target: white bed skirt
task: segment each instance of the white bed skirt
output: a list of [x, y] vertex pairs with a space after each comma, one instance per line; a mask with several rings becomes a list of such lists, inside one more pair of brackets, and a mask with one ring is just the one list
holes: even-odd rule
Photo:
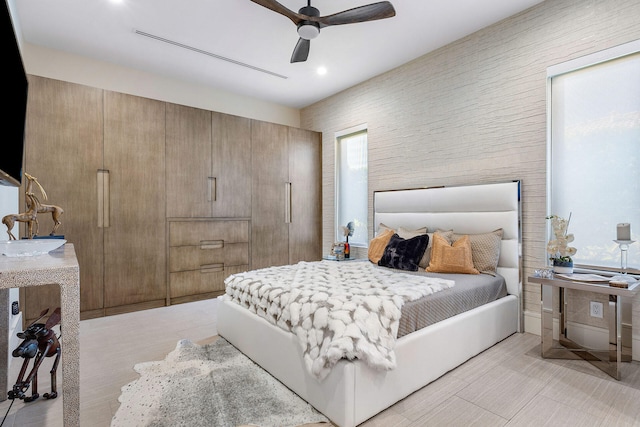
[[363, 422], [463, 363], [467, 360], [516, 332], [519, 314], [519, 299], [515, 296], [509, 295], [501, 299], [443, 321], [401, 338], [396, 343], [397, 368], [390, 371], [378, 371], [357, 360], [351, 361], [343, 360], [338, 363], [326, 379], [320, 382], [308, 373], [303, 363], [302, 352], [295, 336], [273, 325], [234, 303], [219, 297], [218, 333], [301, 397], [341, 427], [353, 427]]

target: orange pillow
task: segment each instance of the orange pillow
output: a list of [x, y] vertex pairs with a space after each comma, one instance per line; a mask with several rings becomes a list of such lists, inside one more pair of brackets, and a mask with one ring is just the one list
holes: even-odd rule
[[377, 265], [383, 254], [385, 249], [395, 232], [393, 229], [386, 229], [377, 236], [372, 239], [369, 244], [368, 252], [368, 256], [369, 260]]
[[426, 272], [449, 273], [479, 274], [479, 271], [474, 268], [470, 240], [468, 235], [463, 236], [451, 245], [445, 238], [434, 232], [433, 239], [433, 244], [429, 266], [427, 267]]

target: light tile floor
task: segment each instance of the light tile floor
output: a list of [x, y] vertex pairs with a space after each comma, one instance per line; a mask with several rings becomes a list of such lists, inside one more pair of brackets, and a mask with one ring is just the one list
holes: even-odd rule
[[[540, 337], [524, 333], [511, 336], [364, 423], [361, 427], [484, 426], [640, 426], [640, 362], [624, 363], [622, 381], [616, 381], [584, 361], [542, 359], [540, 355]], [[178, 340], [185, 338], [201, 343], [212, 341], [216, 333], [216, 300], [198, 302], [82, 321], [80, 330], [81, 356], [80, 390], [81, 394], [81, 427], [108, 426], [119, 405], [118, 398], [122, 386], [139, 377], [132, 368], [136, 363], [161, 359], [174, 348]], [[3, 426], [62, 426], [62, 397], [48, 402], [41, 398], [32, 403], [15, 402]], [[41, 368], [39, 394], [49, 391], [48, 371], [51, 362], [46, 360]], [[10, 384], [15, 380], [21, 359], [15, 361]], [[7, 411], [10, 401], [0, 402], [0, 418]]]

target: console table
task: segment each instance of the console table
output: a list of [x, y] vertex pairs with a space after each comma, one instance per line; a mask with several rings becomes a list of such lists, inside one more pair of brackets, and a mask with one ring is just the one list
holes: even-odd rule
[[[79, 393], [79, 331], [80, 309], [79, 267], [73, 245], [68, 243], [46, 255], [30, 257], [8, 257], [0, 255], [0, 289], [18, 288], [51, 284], [59, 284], [61, 294], [61, 321], [60, 326], [62, 334], [61, 343], [62, 357], [61, 361], [63, 378], [62, 383], [63, 413], [64, 425], [74, 427], [79, 425], [80, 406]], [[7, 388], [1, 391], [6, 394]]]
[[[542, 304], [541, 332], [542, 350], [542, 356], [546, 358], [584, 359], [616, 379], [620, 380], [620, 362], [625, 361], [630, 361], [632, 354], [632, 343], [623, 339], [621, 329], [622, 318], [621, 299], [625, 297], [632, 298], [640, 288], [640, 282], [632, 284], [627, 288], [612, 287], [607, 283], [580, 282], [556, 277], [552, 278], [528, 277], [529, 282], [541, 284]], [[584, 348], [566, 337], [567, 326], [565, 289], [573, 289], [579, 291], [609, 295], [610, 301], [614, 302], [614, 309], [609, 314], [615, 321], [615, 331], [611, 331], [615, 337], [609, 345], [609, 350], [596, 350]], [[553, 334], [553, 317], [559, 317], [559, 339], [555, 340]], [[557, 304], [553, 304], [553, 288], [558, 288], [559, 299]]]

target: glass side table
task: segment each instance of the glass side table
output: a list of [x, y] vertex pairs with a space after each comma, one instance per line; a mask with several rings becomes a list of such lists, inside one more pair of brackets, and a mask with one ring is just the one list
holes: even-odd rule
[[[541, 330], [542, 358], [571, 359], [582, 359], [590, 363], [616, 379], [620, 380], [620, 362], [631, 360], [632, 350], [631, 337], [623, 342], [622, 327], [622, 298], [633, 298], [640, 288], [640, 282], [630, 284], [628, 288], [621, 288], [610, 286], [607, 282], [601, 283], [581, 282], [555, 277], [550, 278], [534, 277], [528, 277], [528, 282], [541, 284], [542, 303]], [[567, 336], [567, 306], [565, 293], [566, 289], [610, 295], [608, 299], [614, 303], [614, 310], [607, 310], [614, 319], [615, 331], [609, 331], [615, 338], [610, 343], [608, 349], [591, 349], [585, 348], [571, 340]], [[556, 316], [559, 320], [559, 339], [555, 339], [553, 333], [553, 320]], [[553, 294], [557, 287], [559, 297], [556, 305], [553, 302]]]

